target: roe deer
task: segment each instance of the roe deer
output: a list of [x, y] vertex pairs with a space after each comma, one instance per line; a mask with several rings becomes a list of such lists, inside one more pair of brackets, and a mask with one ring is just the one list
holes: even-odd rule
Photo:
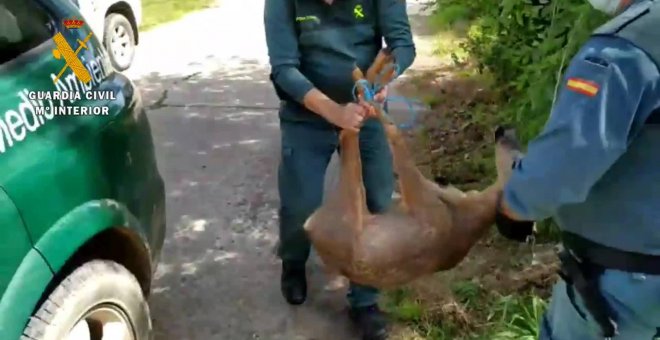
[[[394, 170], [397, 175], [402, 198], [383, 214], [371, 215], [367, 208], [361, 166], [358, 133], [345, 130], [340, 131], [340, 176], [338, 188], [306, 221], [304, 228], [327, 270], [342, 275], [354, 282], [378, 288], [390, 288], [405, 284], [423, 276], [454, 267], [466, 256], [470, 249], [494, 223], [498, 199], [510, 174], [514, 158], [520, 151], [515, 135], [501, 127], [496, 130], [496, 164], [498, 177], [496, 182], [482, 191], [463, 192], [453, 186], [441, 186], [423, 176], [417, 167], [398, 128], [377, 109], [377, 117], [383, 124], [393, 157]], [[393, 59], [386, 51], [382, 51], [367, 72], [366, 81], [373, 82], [382, 66]], [[352, 75], [356, 82], [364, 77], [357, 67]]]

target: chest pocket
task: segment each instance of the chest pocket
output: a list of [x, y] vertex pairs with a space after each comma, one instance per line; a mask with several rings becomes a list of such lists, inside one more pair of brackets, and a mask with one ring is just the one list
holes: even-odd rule
[[327, 5], [321, 0], [296, 0], [296, 26], [300, 45], [304, 48], [318, 48], [336, 50], [350, 49], [357, 45], [373, 44], [379, 37], [377, 30], [377, 12], [374, 0], [337, 0], [331, 5]]

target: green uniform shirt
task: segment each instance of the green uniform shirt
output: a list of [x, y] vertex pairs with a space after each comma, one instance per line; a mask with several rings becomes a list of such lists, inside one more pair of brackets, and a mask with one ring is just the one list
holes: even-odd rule
[[340, 104], [352, 101], [352, 71], [355, 64], [366, 71], [383, 45], [383, 38], [395, 57], [401, 73], [411, 65], [415, 57], [415, 50], [404, 0], [337, 0], [330, 6], [322, 0], [265, 0], [264, 20], [271, 67], [271, 79], [284, 106], [280, 113], [283, 119], [305, 120], [323, 119], [314, 113], [309, 112], [301, 105], [304, 95], [311, 89], [315, 87]]

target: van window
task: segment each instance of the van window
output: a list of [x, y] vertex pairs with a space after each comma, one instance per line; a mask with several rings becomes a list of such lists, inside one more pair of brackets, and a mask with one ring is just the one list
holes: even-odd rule
[[43, 8], [37, 5], [31, 0], [0, 0], [0, 64], [9, 61], [39, 45], [53, 36], [53, 26], [50, 18]]

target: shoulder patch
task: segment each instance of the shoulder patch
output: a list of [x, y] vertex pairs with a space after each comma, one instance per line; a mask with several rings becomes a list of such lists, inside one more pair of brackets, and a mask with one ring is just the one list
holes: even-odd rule
[[598, 84], [592, 81], [587, 80], [580, 78], [570, 77], [572, 78], [568, 78], [566, 85], [567, 89], [571, 90], [578, 93], [586, 95], [591, 97], [595, 96], [598, 92], [600, 88]]

